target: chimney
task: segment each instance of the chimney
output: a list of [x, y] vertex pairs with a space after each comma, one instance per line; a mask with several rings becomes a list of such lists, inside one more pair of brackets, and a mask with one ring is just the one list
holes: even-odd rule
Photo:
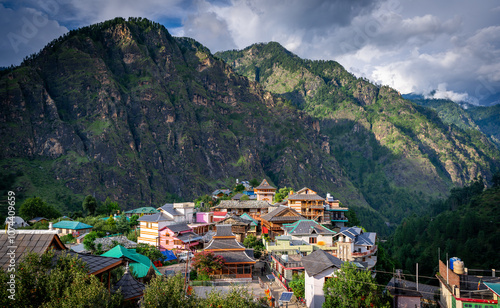
[[54, 230], [53, 225], [53, 223], [51, 222], [49, 222], [49, 230]]

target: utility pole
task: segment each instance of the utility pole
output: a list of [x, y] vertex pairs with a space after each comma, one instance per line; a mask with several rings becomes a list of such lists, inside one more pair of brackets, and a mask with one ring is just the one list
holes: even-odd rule
[[188, 245], [186, 259], [185, 280], [184, 278], [184, 290], [187, 291], [187, 286], [186, 288], [188, 276], [188, 266], [190, 257], [190, 253], [191, 251], [189, 246], [191, 239], [192, 235], [189, 235], [188, 240]]

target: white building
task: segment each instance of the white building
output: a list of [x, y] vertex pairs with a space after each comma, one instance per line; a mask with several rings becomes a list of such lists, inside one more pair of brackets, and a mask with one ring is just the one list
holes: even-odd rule
[[376, 238], [376, 233], [372, 232], [364, 232], [360, 227], [344, 227], [334, 236], [337, 237], [337, 245], [338, 249], [337, 253], [337, 257], [343, 261], [356, 261], [361, 263], [368, 270], [374, 267], [377, 261], [377, 257], [375, 255], [377, 251]]
[[340, 269], [343, 262], [334, 256], [322, 250], [317, 250], [307, 256], [301, 258], [305, 271], [305, 295], [307, 308], [321, 308], [325, 300], [323, 289], [324, 284], [326, 280], [335, 276], [336, 271]]
[[284, 230], [285, 234], [291, 236], [293, 240], [301, 240], [307, 243], [311, 244], [315, 244], [320, 246], [324, 246], [333, 247], [333, 237], [335, 234], [335, 232], [321, 225], [313, 220], [300, 220], [293, 223], [287, 224], [283, 224], [282, 229]]
[[195, 213], [195, 206], [194, 202], [187, 202], [185, 203], [168, 203], [156, 209], [171, 219], [171, 224], [175, 224], [183, 222], [186, 223], [191, 223], [194, 221]]

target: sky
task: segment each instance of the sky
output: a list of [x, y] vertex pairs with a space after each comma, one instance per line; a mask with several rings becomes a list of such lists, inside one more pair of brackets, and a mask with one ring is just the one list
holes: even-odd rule
[[317, 60], [336, 60], [357, 77], [365, 77], [377, 84], [392, 86], [403, 94], [416, 93], [435, 98], [445, 98], [477, 104], [500, 103], [500, 2], [496, 0], [467, 1], [461, 0], [422, 0], [418, 1], [404, 0], [193, 0], [189, 1], [173, 0], [0, 0], [0, 66], [18, 65], [25, 56], [37, 52], [49, 42], [70, 30], [117, 17], [143, 17], [162, 23], [172, 35], [192, 37], [210, 49], [212, 53], [230, 49], [242, 49], [255, 43], [275, 41], [302, 58]]

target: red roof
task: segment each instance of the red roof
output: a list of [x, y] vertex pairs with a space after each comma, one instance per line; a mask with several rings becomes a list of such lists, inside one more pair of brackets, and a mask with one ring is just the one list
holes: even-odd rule
[[216, 216], [226, 216], [227, 214], [227, 212], [217, 211], [213, 212], [213, 215]]

